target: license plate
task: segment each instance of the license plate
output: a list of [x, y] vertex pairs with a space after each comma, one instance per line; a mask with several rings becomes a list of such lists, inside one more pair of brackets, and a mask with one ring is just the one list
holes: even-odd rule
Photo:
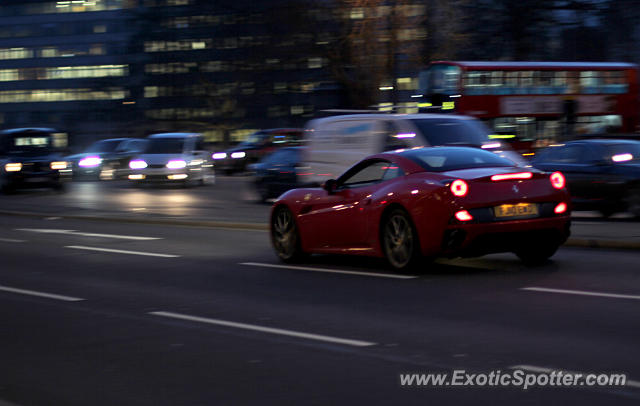
[[494, 213], [497, 218], [511, 217], [538, 216], [538, 207], [536, 204], [528, 203], [521, 203], [519, 204], [507, 204], [494, 207]]

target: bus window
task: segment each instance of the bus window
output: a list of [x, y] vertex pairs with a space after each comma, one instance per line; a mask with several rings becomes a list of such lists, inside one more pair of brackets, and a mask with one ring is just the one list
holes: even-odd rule
[[589, 94], [595, 94], [600, 93], [600, 79], [598, 71], [584, 71], [580, 73], [580, 82], [582, 90], [582, 93]]
[[452, 65], [436, 64], [431, 66], [428, 70], [421, 72], [419, 76], [419, 88], [422, 94], [428, 95], [437, 94], [454, 95], [460, 92], [459, 88], [460, 68]]

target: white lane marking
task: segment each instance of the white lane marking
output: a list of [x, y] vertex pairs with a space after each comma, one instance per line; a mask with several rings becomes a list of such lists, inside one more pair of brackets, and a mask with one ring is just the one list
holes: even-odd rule
[[[532, 372], [537, 373], [550, 373], [556, 371], [561, 371], [566, 374], [576, 375], [581, 374], [579, 375], [585, 376], [591, 374], [591, 373], [572, 371], [564, 369], [558, 368], [549, 368], [537, 366], [529, 365], [516, 365], [508, 368], [514, 370], [518, 369]], [[636, 388], [640, 388], [640, 381], [636, 381], [627, 379], [624, 386]]]
[[557, 289], [538, 287], [526, 287], [520, 289], [522, 290], [552, 293], [578, 295], [591, 296], [612, 298], [640, 300], [640, 296], [638, 295], [616, 294], [612, 293], [596, 292], [583, 291], [573, 290]]
[[360, 347], [377, 345], [376, 343], [358, 340], [348, 339], [330, 336], [307, 333], [296, 331], [235, 322], [217, 319], [207, 318], [177, 313], [161, 311], [147, 313], [147, 314], [196, 322], [230, 327], [261, 332], [295, 337], [347, 345]]
[[93, 233], [82, 232], [74, 230], [54, 229], [38, 229], [24, 228], [20, 228], [14, 230], [18, 231], [33, 232], [39, 233], [56, 234], [61, 234], [78, 236], [93, 237], [110, 238], [123, 239], [144, 241], [151, 240], [158, 240], [162, 238], [156, 237], [134, 236], [124, 235]]
[[277, 268], [308, 271], [330, 273], [347, 274], [352, 275], [367, 276], [387, 278], [402, 279], [414, 279], [419, 276], [409, 275], [392, 274], [363, 272], [355, 271], [351, 271], [331, 269], [310, 267], [296, 266], [283, 265], [264, 263], [244, 262], [239, 265]]
[[49, 293], [15, 288], [4, 286], [0, 286], [0, 291], [2, 291], [20, 294], [35, 296], [53, 299], [64, 301], [82, 301], [86, 299], [67, 296]]
[[26, 240], [15, 239], [7, 238], [0, 238], [0, 242], [6, 242], [19, 243], [26, 242]]
[[65, 246], [65, 248], [83, 250], [112, 253], [127, 254], [134, 255], [147, 256], [167, 258], [176, 258], [181, 256], [179, 255], [167, 254], [138, 251], [122, 250], [97, 247], [79, 246]]

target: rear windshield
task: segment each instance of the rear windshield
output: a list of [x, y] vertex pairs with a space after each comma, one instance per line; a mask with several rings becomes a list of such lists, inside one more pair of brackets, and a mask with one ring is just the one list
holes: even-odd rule
[[489, 167], [509, 167], [514, 166], [513, 162], [503, 158], [493, 153], [474, 148], [454, 148], [439, 147], [437, 148], [424, 148], [402, 152], [401, 155], [407, 157], [417, 163], [427, 171], [436, 172], [441, 172], [462, 169], [480, 168]]
[[144, 153], [161, 154], [182, 153], [184, 148], [184, 138], [150, 138]]
[[413, 124], [419, 129], [431, 146], [455, 145], [472, 146], [480, 146], [490, 140], [487, 136], [491, 133], [486, 126], [477, 120], [467, 119], [441, 118], [431, 118], [429, 119], [412, 119]]
[[85, 152], [88, 152], [92, 153], [97, 152], [114, 152], [120, 143], [120, 140], [104, 140], [96, 142], [89, 147]]

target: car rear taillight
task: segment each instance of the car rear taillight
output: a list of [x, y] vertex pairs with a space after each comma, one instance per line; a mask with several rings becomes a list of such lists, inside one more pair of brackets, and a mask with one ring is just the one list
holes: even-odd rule
[[553, 187], [557, 189], [561, 189], [565, 187], [565, 179], [561, 172], [555, 172], [550, 175], [550, 180]]
[[513, 173], [503, 174], [493, 175], [491, 178], [492, 181], [513, 180], [530, 179], [534, 175], [530, 172], [522, 172], [520, 173]]
[[567, 204], [563, 202], [557, 205], [554, 210], [554, 213], [559, 214], [565, 213], [567, 210]]
[[451, 183], [450, 188], [451, 192], [457, 197], [461, 197], [465, 196], [468, 192], [468, 186], [466, 182], [460, 179], [457, 179]]
[[462, 210], [455, 213], [455, 216], [457, 220], [464, 222], [473, 220], [473, 216], [467, 211], [466, 210]]

